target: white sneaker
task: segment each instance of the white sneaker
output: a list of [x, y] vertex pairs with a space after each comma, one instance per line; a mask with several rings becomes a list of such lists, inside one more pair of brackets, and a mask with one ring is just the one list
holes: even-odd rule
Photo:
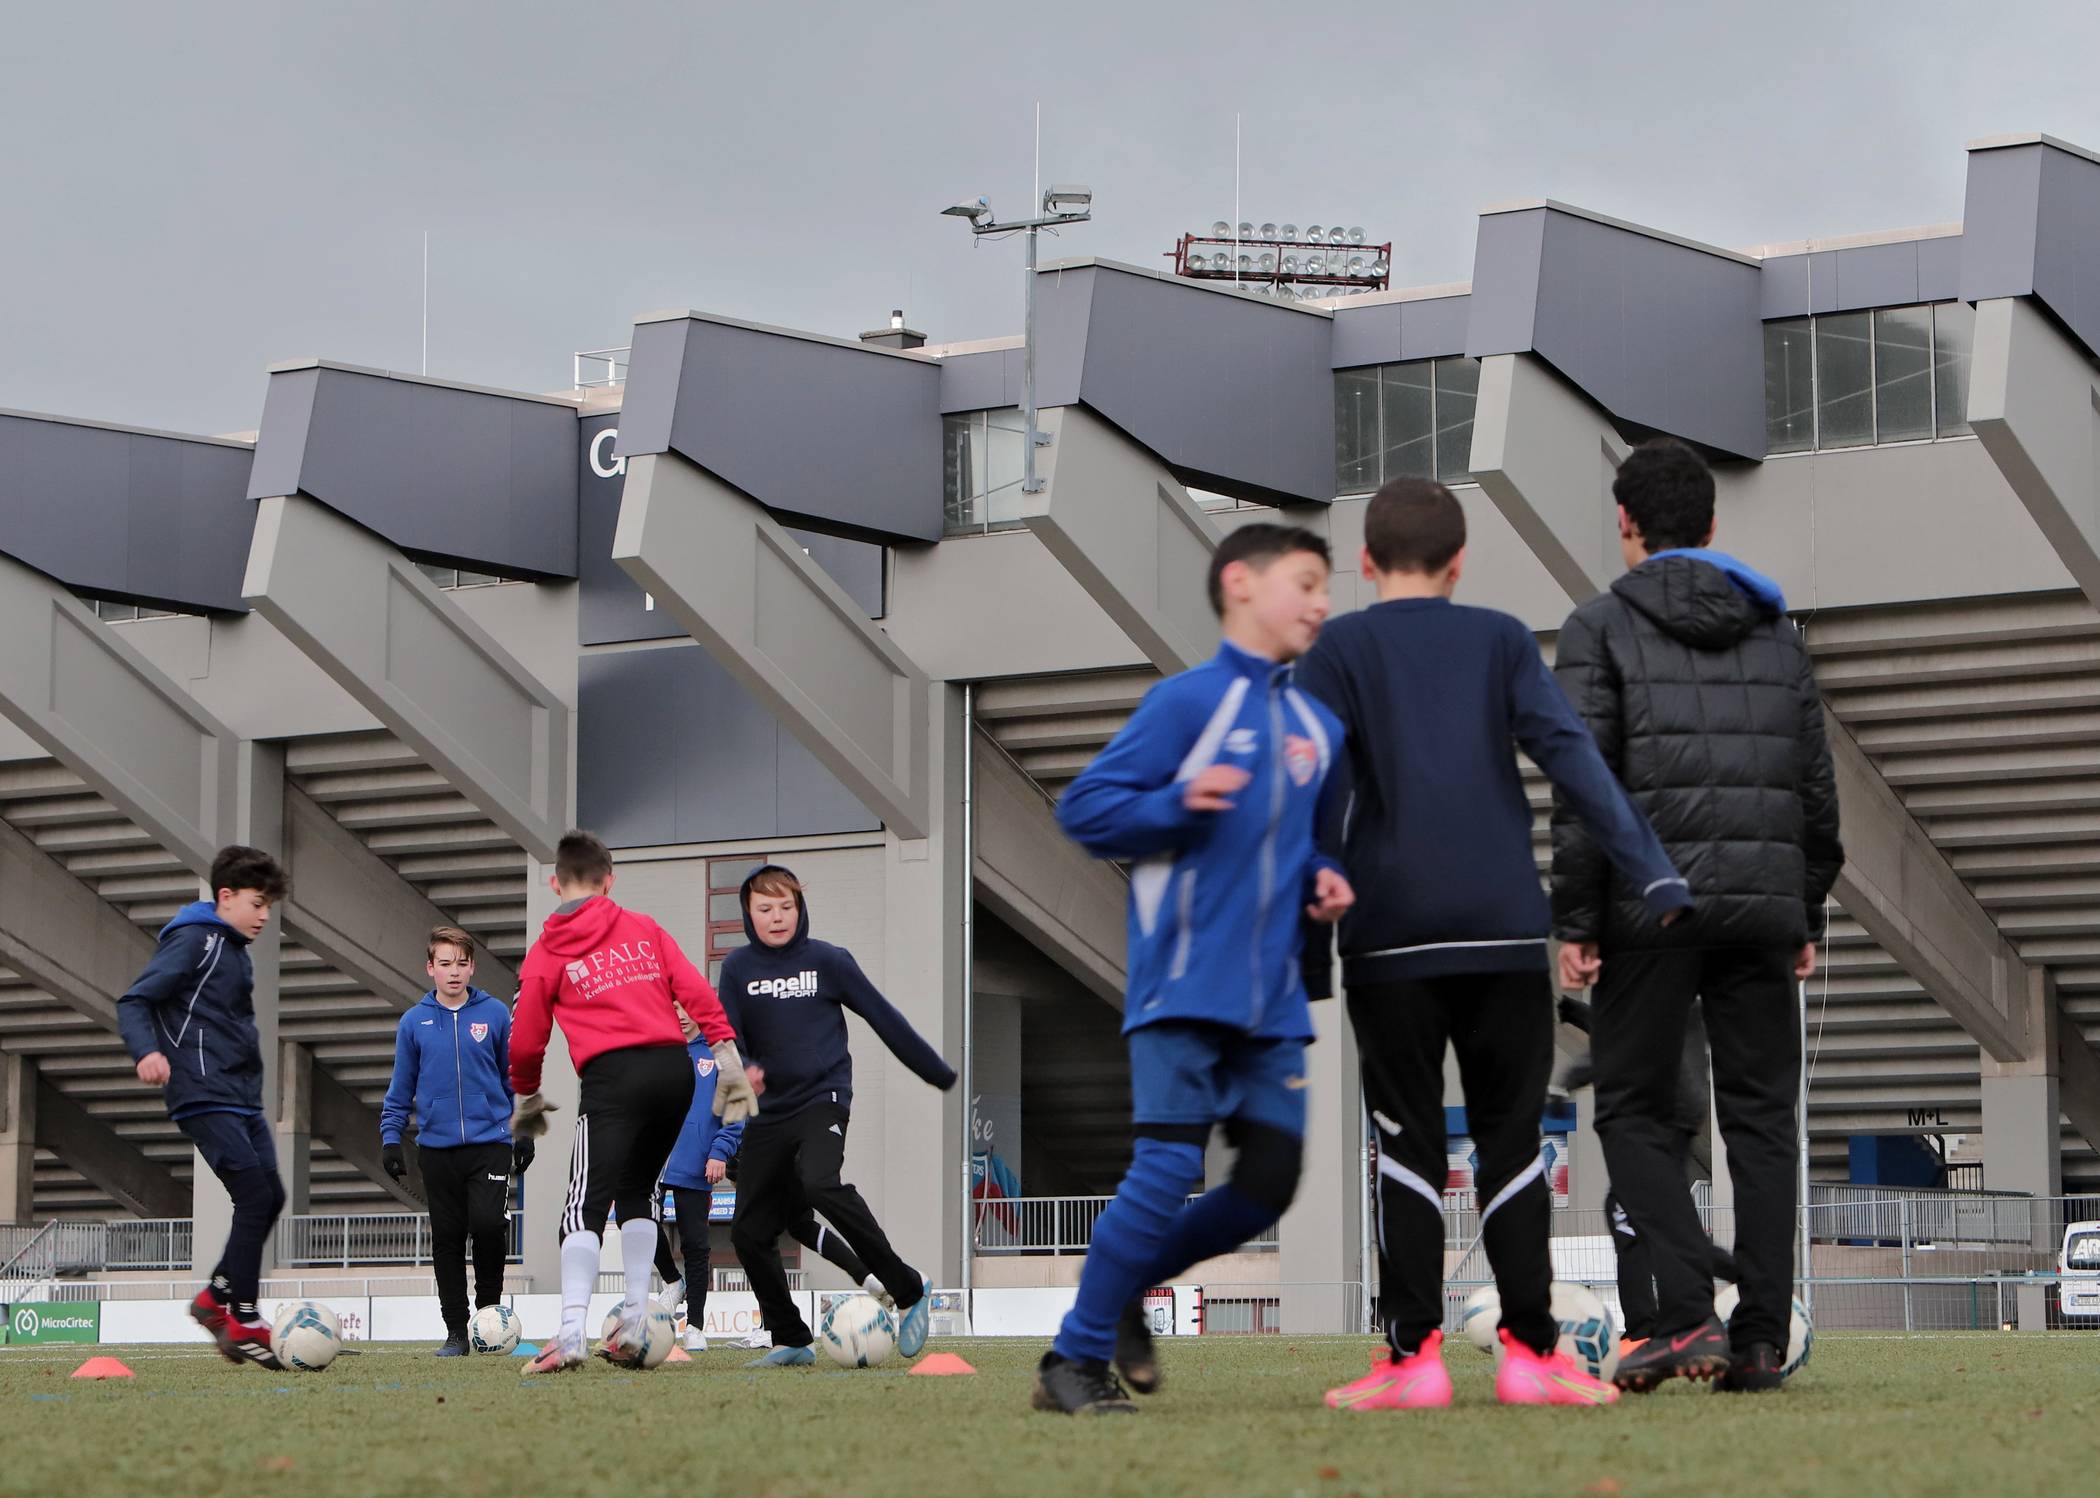
[[685, 1287], [682, 1279], [670, 1282], [654, 1297], [657, 1307], [675, 1316], [685, 1296]]
[[707, 1338], [700, 1328], [689, 1324], [684, 1334], [683, 1349], [689, 1353], [700, 1353], [708, 1350]]

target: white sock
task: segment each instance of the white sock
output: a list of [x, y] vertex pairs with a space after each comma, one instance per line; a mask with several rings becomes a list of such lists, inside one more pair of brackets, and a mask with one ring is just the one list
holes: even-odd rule
[[597, 1277], [601, 1252], [600, 1237], [594, 1233], [579, 1231], [564, 1237], [560, 1253], [563, 1306], [561, 1336], [566, 1339], [584, 1337], [589, 1302]]
[[871, 1272], [862, 1282], [864, 1291], [872, 1297], [883, 1299], [887, 1298], [887, 1292], [880, 1279]]
[[624, 1313], [631, 1315], [641, 1313], [648, 1299], [659, 1229], [653, 1218], [644, 1217], [620, 1223], [621, 1252], [625, 1279]]

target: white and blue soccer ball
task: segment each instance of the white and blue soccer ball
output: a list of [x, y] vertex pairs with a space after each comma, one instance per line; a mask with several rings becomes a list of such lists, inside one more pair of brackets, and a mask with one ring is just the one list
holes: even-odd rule
[[[1579, 1369], [1597, 1379], [1610, 1381], [1620, 1360], [1619, 1325], [1611, 1307], [1586, 1285], [1555, 1280], [1551, 1288], [1550, 1310], [1559, 1326], [1558, 1350], [1568, 1354]], [[1460, 1331], [1472, 1345], [1499, 1358], [1503, 1350], [1498, 1335], [1501, 1311], [1499, 1295], [1494, 1285], [1486, 1285], [1469, 1296], [1460, 1310]]]
[[[677, 1323], [675, 1315], [651, 1301], [646, 1303], [642, 1318], [643, 1342], [638, 1356], [609, 1356], [609, 1360], [623, 1367], [639, 1370], [655, 1369], [667, 1359], [677, 1340]], [[601, 1341], [610, 1347], [617, 1332], [621, 1316], [621, 1307], [615, 1306], [606, 1316], [601, 1329]]]
[[898, 1326], [891, 1311], [870, 1295], [848, 1295], [832, 1302], [821, 1320], [817, 1340], [834, 1362], [845, 1368], [877, 1367], [896, 1351]]
[[480, 1308], [471, 1319], [468, 1329], [468, 1338], [473, 1351], [480, 1354], [507, 1355], [514, 1351], [520, 1340], [521, 1327], [519, 1319], [511, 1308], [500, 1304]]
[[280, 1307], [273, 1330], [272, 1343], [279, 1361], [287, 1368], [303, 1372], [319, 1372], [330, 1366], [340, 1352], [342, 1343], [340, 1323], [335, 1313], [326, 1306], [313, 1301], [295, 1301]]
[[[1807, 1309], [1798, 1297], [1791, 1300], [1788, 1342], [1781, 1368], [1782, 1377], [1790, 1377], [1810, 1359], [1813, 1347], [1813, 1325]], [[1738, 1286], [1731, 1284], [1722, 1287], [1715, 1296], [1715, 1314], [1725, 1323], [1730, 1321], [1739, 1304], [1740, 1296]]]

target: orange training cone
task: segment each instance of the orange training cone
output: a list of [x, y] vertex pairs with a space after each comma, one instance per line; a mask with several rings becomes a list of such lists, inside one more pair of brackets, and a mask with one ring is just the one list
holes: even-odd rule
[[941, 1376], [974, 1374], [977, 1370], [968, 1362], [958, 1355], [944, 1352], [925, 1355], [909, 1370], [912, 1376]]
[[97, 1356], [89, 1359], [73, 1372], [71, 1378], [96, 1380], [109, 1379], [129, 1379], [136, 1375], [120, 1360], [111, 1356]]

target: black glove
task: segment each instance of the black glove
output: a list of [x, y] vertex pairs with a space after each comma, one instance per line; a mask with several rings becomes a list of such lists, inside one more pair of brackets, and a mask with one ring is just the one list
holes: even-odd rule
[[402, 1144], [397, 1142], [384, 1144], [382, 1148], [382, 1165], [388, 1176], [397, 1181], [401, 1180], [407, 1173], [407, 1165]]
[[531, 1138], [514, 1141], [514, 1173], [521, 1175], [529, 1168], [536, 1156], [536, 1141]]
[[1557, 1007], [1561, 1021], [1588, 1034], [1591, 1028], [1592, 1007], [1589, 1001], [1563, 994], [1558, 1000]]

